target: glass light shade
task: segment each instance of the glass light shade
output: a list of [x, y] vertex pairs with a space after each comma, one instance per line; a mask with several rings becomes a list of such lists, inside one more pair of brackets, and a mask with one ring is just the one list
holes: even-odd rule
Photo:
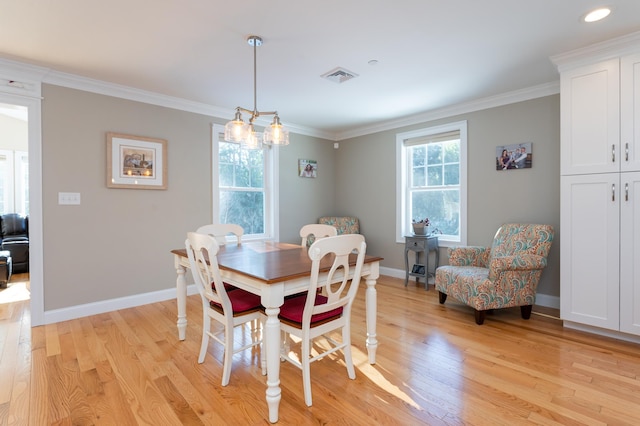
[[265, 128], [264, 133], [264, 143], [271, 145], [289, 145], [289, 133], [280, 122], [279, 117], [275, 115], [273, 122]]
[[242, 146], [247, 149], [262, 149], [262, 143], [263, 138], [262, 134], [256, 132], [251, 124], [244, 126], [244, 130], [246, 134], [246, 138], [240, 142]]
[[231, 142], [240, 143], [244, 140], [246, 133], [244, 129], [246, 125], [242, 119], [241, 114], [237, 109], [234, 119], [226, 123], [224, 133], [224, 141]]

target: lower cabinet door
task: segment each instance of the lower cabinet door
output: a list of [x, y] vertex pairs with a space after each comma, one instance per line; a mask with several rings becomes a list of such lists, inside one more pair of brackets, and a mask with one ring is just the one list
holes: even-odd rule
[[620, 230], [620, 331], [631, 334], [640, 335], [640, 172], [621, 173]]
[[560, 232], [561, 268], [560, 277], [561, 319], [569, 321], [619, 331], [620, 305], [620, 234], [619, 230], [620, 218], [620, 173], [605, 173], [601, 174], [561, 176], [561, 227]]

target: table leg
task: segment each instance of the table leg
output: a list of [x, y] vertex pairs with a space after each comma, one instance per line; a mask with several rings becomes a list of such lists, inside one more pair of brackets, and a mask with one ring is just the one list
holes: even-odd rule
[[281, 398], [281, 392], [279, 376], [280, 368], [280, 322], [278, 317], [280, 310], [277, 306], [276, 308], [266, 308], [267, 319], [265, 324], [264, 343], [266, 347], [267, 377], [267, 382], [266, 399], [269, 411], [269, 422], [274, 423], [278, 422], [279, 412], [279, 405]]
[[187, 289], [185, 277], [186, 268], [180, 264], [178, 259], [176, 257], [175, 266], [177, 274], [176, 288], [177, 292], [177, 309], [178, 313], [177, 320], [177, 325], [179, 337], [179, 340], [185, 340], [186, 336], [187, 320], [186, 307]]
[[375, 364], [376, 360], [376, 352], [378, 344], [376, 336], [377, 306], [377, 292], [375, 288], [376, 283], [376, 279], [368, 278], [367, 277], [366, 282], [367, 287], [365, 295], [366, 301], [366, 311], [367, 333], [366, 345], [368, 352], [369, 364]]
[[425, 251], [425, 277], [424, 275], [425, 283], [425, 290], [428, 290], [429, 269], [429, 256], [430, 252], [429, 247], [427, 241], [427, 247]]
[[404, 285], [405, 287], [408, 285], [409, 275], [409, 270], [408, 255], [409, 249], [405, 248], [404, 254], [405, 266], [405, 274], [406, 272]]

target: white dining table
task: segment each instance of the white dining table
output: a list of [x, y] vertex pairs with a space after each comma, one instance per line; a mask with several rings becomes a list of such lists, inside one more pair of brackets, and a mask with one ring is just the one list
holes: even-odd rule
[[[311, 266], [306, 247], [290, 244], [266, 241], [222, 245], [217, 256], [218, 264], [223, 280], [247, 291], [259, 295], [267, 316], [264, 335], [266, 349], [267, 379], [266, 399], [271, 423], [277, 422], [279, 417], [279, 405], [281, 398], [280, 377], [280, 321], [278, 315], [285, 296], [302, 292], [308, 288]], [[365, 297], [367, 334], [366, 341], [369, 364], [375, 364], [378, 342], [376, 336], [376, 322], [377, 298], [375, 286], [379, 275], [379, 263], [383, 258], [367, 255], [362, 270], [362, 277], [366, 285]], [[187, 295], [186, 270], [190, 267], [185, 248], [170, 251], [174, 254], [174, 262], [177, 274], [177, 307], [178, 313], [177, 324], [179, 339], [184, 341], [186, 337], [187, 319], [186, 299]]]

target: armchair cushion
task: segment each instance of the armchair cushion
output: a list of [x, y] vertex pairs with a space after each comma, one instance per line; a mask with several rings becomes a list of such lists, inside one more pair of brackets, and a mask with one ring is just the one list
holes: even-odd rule
[[490, 249], [484, 247], [469, 246], [463, 247], [449, 248], [448, 252], [449, 254], [449, 264], [457, 266], [472, 266], [487, 267], [490, 253]]
[[480, 247], [465, 247], [450, 249], [450, 265], [439, 267], [436, 272], [435, 287], [440, 293], [440, 302], [444, 303], [448, 295], [476, 309], [476, 323], [481, 324], [485, 317], [477, 313], [493, 309], [518, 306], [527, 308], [522, 311], [523, 317], [527, 318], [534, 303], [537, 286], [543, 269], [547, 264], [547, 257], [555, 233], [550, 225], [512, 224], [505, 224], [496, 233], [492, 247], [488, 249]]

